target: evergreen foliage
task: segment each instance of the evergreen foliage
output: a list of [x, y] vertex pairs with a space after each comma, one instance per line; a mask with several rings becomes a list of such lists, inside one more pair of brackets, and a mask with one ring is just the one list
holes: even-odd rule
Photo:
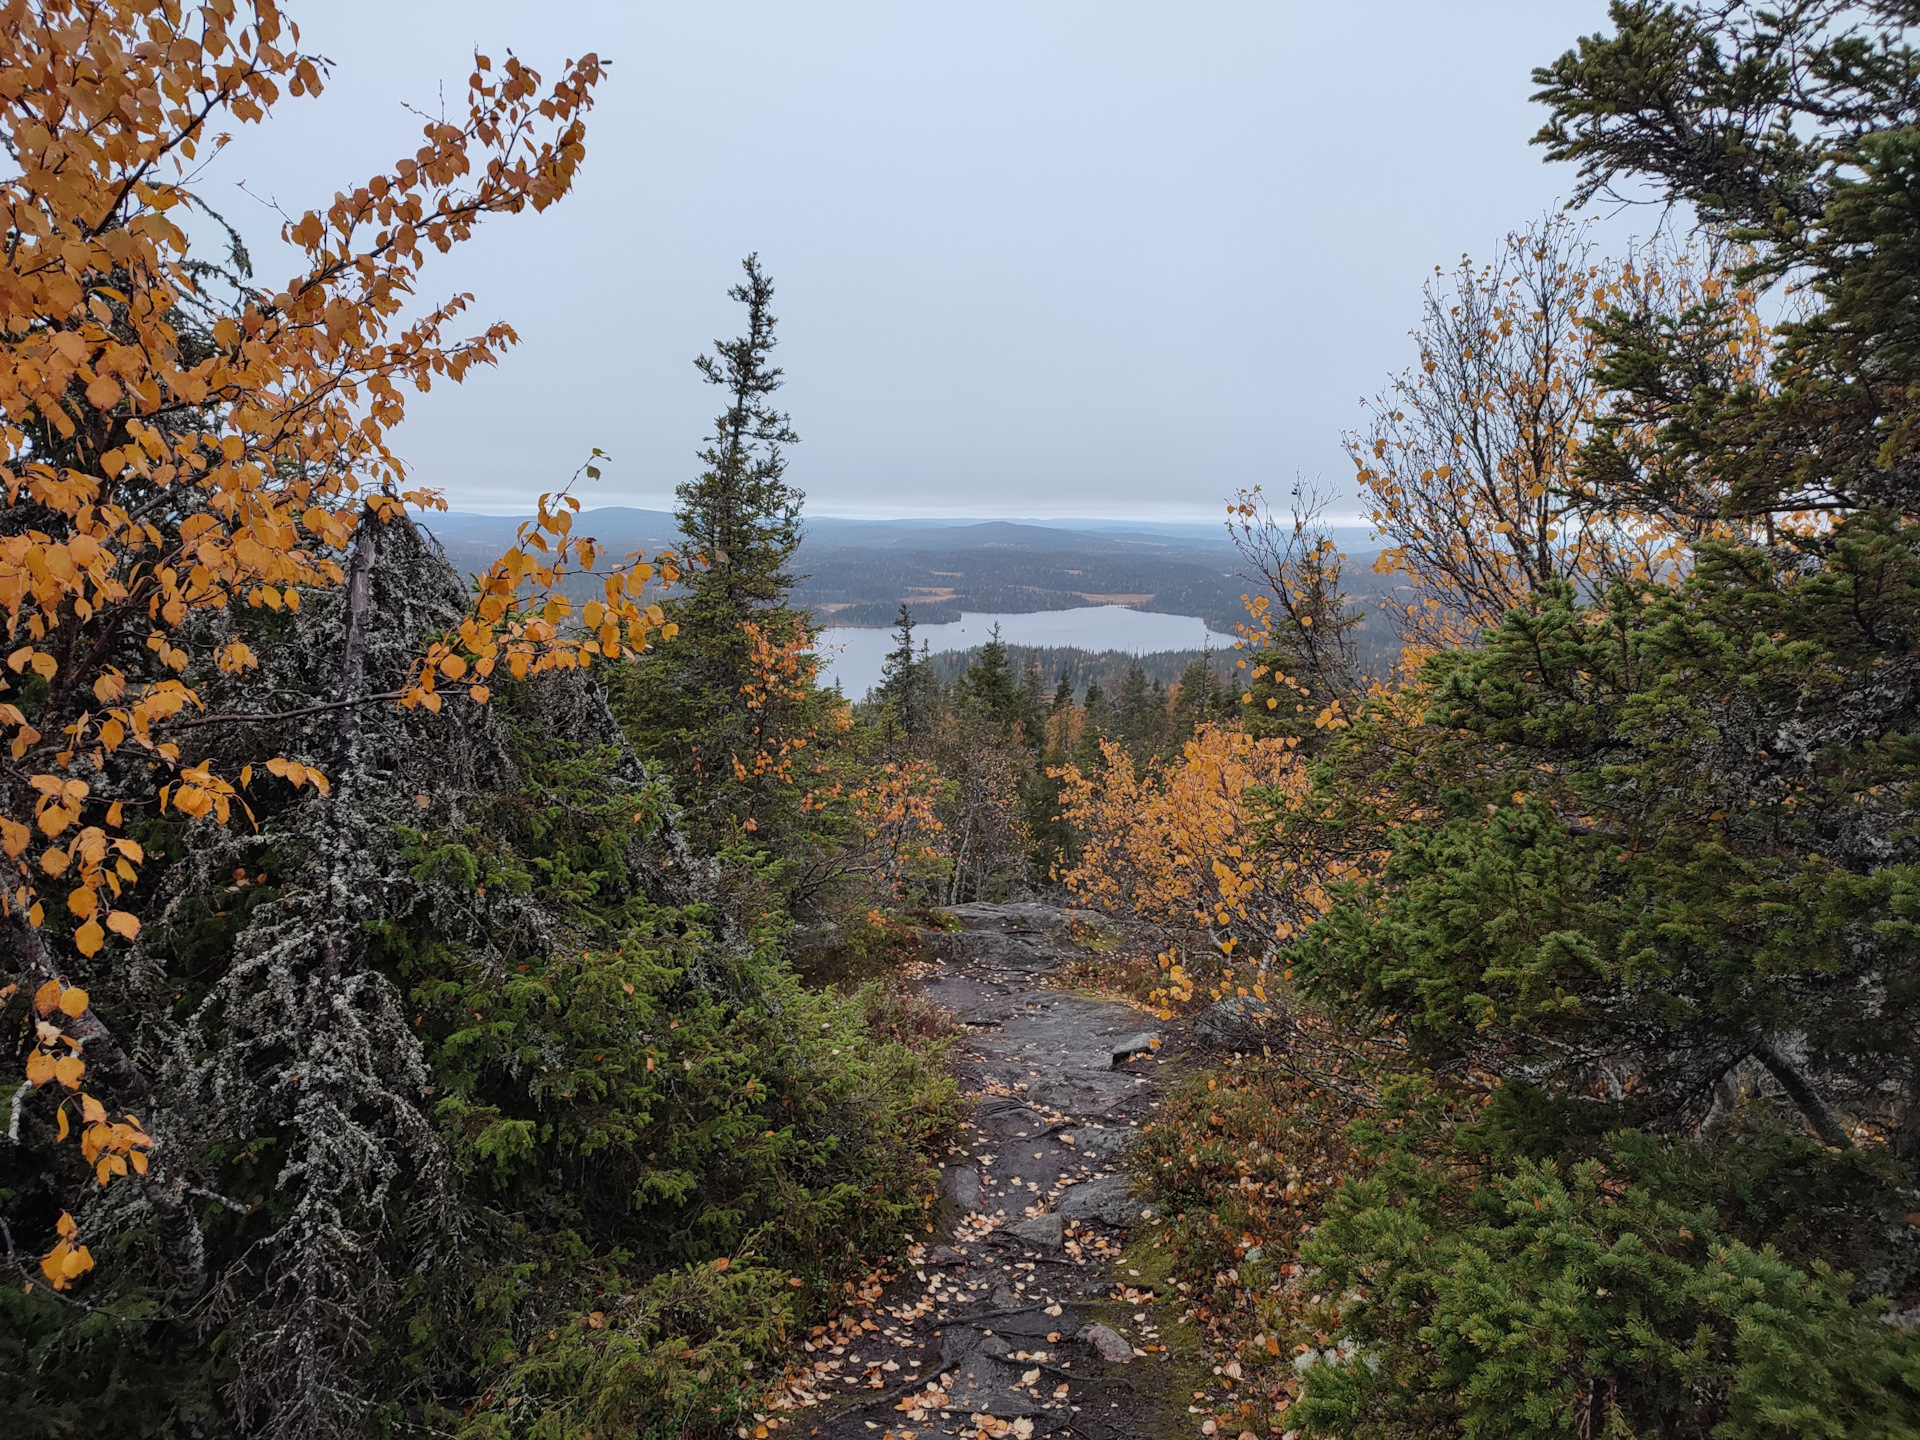
[[1589, 587], [1542, 581], [1472, 648], [1438, 653], [1420, 672], [1425, 724], [1407, 731], [1389, 706], [1372, 707], [1322, 752], [1316, 783], [1325, 808], [1277, 817], [1273, 841], [1339, 832], [1382, 856], [1287, 956], [1302, 990], [1359, 1029], [1392, 1026], [1408, 1045], [1393, 1102], [1354, 1134], [1368, 1154], [1299, 1255], [1316, 1270], [1325, 1346], [1305, 1369], [1299, 1416], [1309, 1431], [1348, 1435], [1898, 1435], [1920, 1428], [1920, 1347], [1910, 1321], [1920, 1264], [1913, 1233], [1917, 971], [1910, 916], [1915, 701], [1910, 652], [1920, 618], [1907, 356], [1911, 227], [1893, 198], [1912, 138], [1910, 16], [1900, 7], [1614, 4], [1614, 27], [1541, 73], [1550, 153], [1582, 163], [1590, 192], [1628, 175], [1648, 179], [1754, 249], [1743, 283], [1801, 276], [1822, 303], [1780, 327], [1774, 370], [1758, 384], [1723, 365], [1737, 298], [1726, 289], [1674, 311], [1630, 293], [1594, 323], [1609, 404], [1582, 456], [1579, 482], [1602, 516], [1655, 520], [1689, 542], [1680, 568]]
[[[668, 783], [640, 763], [585, 676], [503, 685], [491, 707], [443, 717], [370, 710], [329, 800], [284, 784], [256, 795], [257, 834], [205, 822], [148, 829], [156, 914], [131, 962], [150, 1004], [122, 1020], [144, 1052], [170, 1056], [159, 1098], [166, 1140], [210, 1199], [202, 1205], [205, 1264], [221, 1302], [209, 1316], [139, 1254], [148, 1221], [137, 1207], [97, 1204], [82, 1211], [116, 1264], [96, 1278], [81, 1312], [38, 1290], [0, 1302], [0, 1368], [18, 1434], [363, 1434], [419, 1424], [474, 1437], [534, 1425], [540, 1434], [719, 1432], [757, 1393], [754, 1376], [851, 1270], [918, 1221], [933, 1184], [928, 1161], [956, 1113], [936, 1051], [899, 1044], [881, 996], [804, 989], [783, 957], [790, 928], [767, 868], [696, 853]], [[446, 565], [403, 523], [383, 537], [374, 571], [368, 684], [386, 686], [463, 599]], [[294, 616], [242, 612], [263, 673], [206, 680], [217, 701], [240, 708], [324, 698], [331, 679], [311, 661], [341, 646], [340, 606], [320, 598]], [[0, 1151], [0, 1192], [16, 1244], [40, 1244], [76, 1157], [38, 1144]], [[338, 728], [323, 710], [280, 743], [333, 764]], [[35, 1141], [52, 1120], [30, 1101], [24, 1131]]]
[[890, 723], [898, 725], [903, 734], [910, 736], [923, 732], [929, 721], [929, 688], [931, 678], [925, 657], [916, 652], [913, 641], [914, 621], [910, 607], [903, 601], [897, 620], [896, 645], [883, 664], [882, 683], [869, 697], [869, 702], [885, 711]]
[[786, 449], [798, 441], [788, 417], [771, 404], [784, 375], [771, 361], [777, 322], [770, 310], [774, 287], [754, 254], [741, 263], [747, 278], [727, 293], [745, 308], [745, 332], [694, 361], [704, 381], [722, 391], [727, 403], [699, 457], [705, 469], [677, 489], [676, 521], [692, 562], [683, 589], [662, 607], [684, 643], [656, 650], [616, 674], [614, 707], [643, 755], [672, 769], [693, 826], [718, 833], [745, 820], [777, 826], [788, 816], [760, 811], [775, 799], [766, 782], [768, 756], [781, 757], [791, 741], [824, 723], [826, 698], [814, 699], [811, 619], [790, 605], [794, 578], [787, 567], [800, 541], [802, 494], [785, 481]]

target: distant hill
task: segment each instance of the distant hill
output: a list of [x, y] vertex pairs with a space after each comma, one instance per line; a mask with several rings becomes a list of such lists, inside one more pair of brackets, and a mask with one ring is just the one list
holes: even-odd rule
[[[1246, 616], [1240, 596], [1255, 588], [1222, 526], [1101, 520], [1067, 521], [940, 519], [872, 520], [810, 515], [796, 563], [796, 600], [826, 626], [887, 627], [904, 600], [923, 624], [957, 620], [962, 613], [1025, 613], [1113, 604], [1162, 613], [1197, 616], [1225, 632]], [[669, 512], [628, 507], [603, 507], [580, 512], [573, 533], [589, 535], [613, 554], [652, 553], [678, 545], [676, 522]], [[423, 516], [421, 522], [438, 540], [457, 569], [472, 573], [486, 567], [509, 545], [522, 518], [453, 512]], [[1361, 528], [1336, 527], [1333, 538], [1349, 550], [1348, 588], [1368, 609], [1385, 588], [1370, 568], [1374, 555]], [[584, 581], [578, 599], [597, 587]]]

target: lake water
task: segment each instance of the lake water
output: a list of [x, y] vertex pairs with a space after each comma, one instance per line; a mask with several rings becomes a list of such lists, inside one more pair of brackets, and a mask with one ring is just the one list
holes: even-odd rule
[[[1093, 651], [1115, 650], [1136, 654], [1203, 648], [1210, 640], [1215, 649], [1230, 648], [1236, 636], [1211, 631], [1200, 618], [1140, 611], [1116, 605], [1014, 614], [965, 614], [956, 622], [916, 626], [915, 645], [925, 640], [933, 653], [970, 649], [986, 643], [996, 622], [1003, 641], [1011, 645], [1042, 647], [1073, 647]], [[859, 699], [880, 682], [885, 658], [895, 645], [895, 630], [840, 627], [823, 630], [816, 647], [822, 658], [820, 681], [827, 686], [838, 680], [848, 698]]]

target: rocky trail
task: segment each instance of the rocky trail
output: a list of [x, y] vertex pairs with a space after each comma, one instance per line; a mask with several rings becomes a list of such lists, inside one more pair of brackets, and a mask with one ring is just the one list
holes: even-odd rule
[[1042, 986], [1043, 977], [1080, 953], [1069, 912], [1034, 904], [973, 904], [950, 910], [965, 928], [935, 936], [936, 968], [919, 982], [925, 994], [965, 1026], [959, 1077], [972, 1103], [960, 1140], [943, 1167], [944, 1206], [938, 1232], [907, 1250], [905, 1269], [860, 1291], [861, 1307], [807, 1337], [770, 1409], [739, 1433], [756, 1440], [771, 1432], [839, 1440], [932, 1440], [936, 1437], [1080, 1436], [1090, 1440], [1192, 1434], [1186, 1389], [1205, 1373], [1196, 1346], [1169, 1346], [1150, 1283], [1128, 1259], [1128, 1235], [1153, 1225], [1153, 1211], [1131, 1193], [1119, 1156], [1157, 1103], [1170, 1051], [1151, 1015], [1127, 1004]]

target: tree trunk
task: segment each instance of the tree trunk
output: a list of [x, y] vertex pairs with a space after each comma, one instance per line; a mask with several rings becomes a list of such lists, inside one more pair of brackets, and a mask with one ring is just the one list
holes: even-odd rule
[[1755, 1045], [1752, 1054], [1771, 1074], [1807, 1119], [1821, 1140], [1827, 1145], [1842, 1149], [1853, 1149], [1854, 1145], [1835, 1113], [1797, 1066], [1783, 1053], [1772, 1039], [1763, 1039]]

